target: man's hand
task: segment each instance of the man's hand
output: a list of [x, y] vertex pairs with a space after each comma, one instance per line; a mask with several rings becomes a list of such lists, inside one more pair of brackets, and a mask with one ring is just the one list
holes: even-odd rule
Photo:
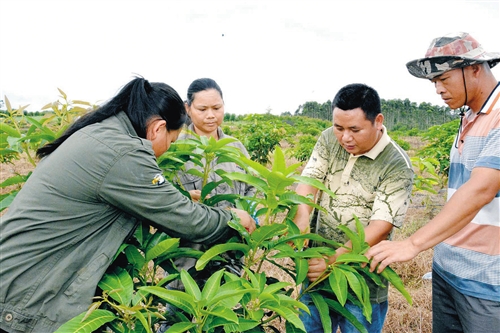
[[327, 267], [327, 264], [325, 259], [321, 258], [313, 258], [308, 261], [309, 265], [309, 268], [307, 276], [309, 280], [309, 281], [314, 282], [319, 276], [323, 274]]
[[371, 259], [370, 269], [371, 273], [377, 269], [377, 273], [381, 273], [387, 266], [395, 262], [402, 262], [411, 260], [418, 255], [419, 251], [413, 244], [409, 238], [402, 241], [383, 241], [373, 246], [366, 252], [365, 256], [369, 259]]

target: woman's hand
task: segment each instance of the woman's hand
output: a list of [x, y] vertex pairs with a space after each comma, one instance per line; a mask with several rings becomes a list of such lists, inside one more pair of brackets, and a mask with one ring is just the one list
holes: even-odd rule
[[199, 201], [201, 197], [201, 190], [190, 190], [189, 193], [191, 198], [193, 202], [199, 202]]
[[230, 208], [230, 210], [236, 214], [240, 220], [241, 225], [243, 225], [248, 232], [251, 233], [256, 229], [256, 223], [254, 219], [249, 215], [249, 213], [243, 210], [234, 208]]

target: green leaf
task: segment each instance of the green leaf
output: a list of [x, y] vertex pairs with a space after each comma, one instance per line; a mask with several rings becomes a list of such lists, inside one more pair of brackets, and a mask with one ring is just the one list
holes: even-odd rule
[[219, 291], [216, 296], [211, 299], [207, 300], [208, 302], [208, 306], [221, 305], [228, 305], [227, 301], [230, 300], [232, 301], [228, 303], [237, 302], [242, 298], [244, 294], [257, 292], [258, 290], [254, 288], [242, 289], [230, 289], [221, 287]]
[[290, 283], [286, 282], [278, 282], [266, 286], [264, 287], [263, 292], [271, 294], [273, 294], [281, 290], [283, 290], [287, 287], [291, 285]]
[[368, 333], [368, 332], [362, 323], [359, 322], [355, 316], [344, 307], [336, 301], [334, 300], [329, 299], [325, 299], [325, 301], [328, 305], [331, 308], [351, 322], [351, 323], [355, 328], [359, 330], [360, 333]]
[[197, 301], [201, 300], [201, 292], [195, 280], [191, 277], [187, 271], [183, 269], [180, 273], [181, 277], [181, 280], [184, 285], [185, 291], [188, 295], [192, 296]]
[[229, 172], [225, 174], [225, 178], [226, 177], [233, 181], [239, 181], [254, 186], [257, 190], [261, 192], [265, 192], [268, 190], [268, 186], [266, 182], [260, 178], [257, 177], [252, 175], [239, 172]]
[[170, 238], [160, 242], [151, 248], [148, 249], [146, 253], [146, 261], [149, 261], [154, 259], [160, 256], [169, 251], [171, 251], [177, 249], [179, 245], [180, 239], [178, 238]]
[[86, 313], [83, 313], [77, 316], [60, 326], [55, 333], [91, 333], [95, 331], [100, 327], [118, 318], [112, 312], [105, 310], [98, 310], [93, 311], [82, 323], [82, 319], [85, 317]]
[[286, 163], [285, 158], [280, 146], [276, 146], [275, 150], [274, 151], [274, 155], [272, 169], [273, 172], [278, 172], [283, 173], [286, 169]]
[[[364, 228], [362, 224], [357, 216], [354, 216], [356, 225], [356, 229], [359, 236], [360, 243], [363, 245], [365, 243], [365, 233]], [[367, 250], [369, 246], [367, 245], [369, 244], [365, 244], [365, 248], [364, 249], [362, 245], [362, 250]], [[364, 251], [363, 252], [364, 254]]]
[[379, 274], [388, 280], [405, 298], [410, 305], [414, 304], [413, 303], [411, 296], [406, 290], [402, 281], [398, 274], [391, 268], [387, 267]]
[[331, 318], [329, 314], [329, 312], [328, 305], [323, 296], [317, 293], [313, 292], [309, 294], [313, 302], [319, 313], [321, 322], [322, 322], [324, 332], [332, 332], [332, 327]]
[[200, 257], [195, 266], [196, 270], [201, 270], [215, 257], [222, 253], [230, 251], [241, 251], [246, 255], [250, 249], [249, 245], [238, 243], [230, 243], [226, 244], [219, 244], [214, 246], [208, 250]]
[[231, 322], [238, 323], [238, 316], [230, 309], [225, 307], [219, 306], [218, 306], [207, 312], [210, 314], [210, 315], [223, 318], [224, 319]]
[[196, 324], [188, 322], [180, 322], [174, 324], [168, 329], [168, 333], [183, 333], [188, 331], [192, 328], [196, 327]]
[[301, 329], [301, 330], [305, 331], [305, 328], [303, 323], [295, 312], [290, 309], [285, 307], [273, 306], [268, 306], [267, 308], [275, 312], [285, 319], [286, 321], [290, 323], [297, 328]]
[[201, 296], [202, 299], [210, 300], [211, 299], [216, 295], [220, 287], [221, 279], [223, 275], [225, 269], [221, 269], [215, 273], [208, 279], [203, 288]]
[[139, 270], [143, 267], [146, 262], [144, 257], [137, 247], [133, 245], [128, 245], [125, 249], [124, 251], [128, 261], [131, 264], [137, 269]]
[[9, 195], [5, 196], [0, 202], [0, 212], [9, 207], [9, 206], [13, 201], [18, 192], [19, 191], [11, 191]]
[[295, 258], [294, 260], [295, 264], [295, 269], [296, 273], [295, 280], [296, 285], [300, 285], [303, 281], [304, 282], [307, 277], [308, 270], [309, 266], [308, 264], [308, 260], [299, 258]]
[[143, 287], [139, 287], [138, 289], [157, 296], [169, 303], [192, 315], [196, 313], [197, 308], [193, 297], [184, 292], [176, 290], [170, 290], [162, 287], [152, 286], [147, 286]]
[[[251, 330], [256, 327], [260, 324], [260, 319], [259, 321], [245, 318], [239, 318], [239, 324], [238, 322], [239, 331], [242, 332], [246, 332]], [[257, 332], [261, 332], [260, 330]]]
[[358, 254], [361, 252], [362, 246], [361, 240], [357, 234], [347, 227], [343, 225], [339, 225], [338, 228], [339, 229], [346, 234], [347, 237], [351, 240], [352, 246], [352, 252], [356, 254]]
[[260, 244], [266, 240], [270, 239], [284, 233], [287, 229], [286, 225], [275, 223], [277, 224], [264, 225], [257, 229], [252, 233], [251, 238], [258, 244]]
[[338, 256], [335, 262], [340, 264], [341, 263], [368, 263], [369, 261], [367, 257], [363, 255], [359, 254], [349, 253], [345, 253]]
[[267, 180], [269, 187], [273, 192], [278, 194], [281, 193], [288, 187], [295, 183], [295, 179], [286, 178], [280, 173], [273, 172], [268, 175]]
[[347, 300], [348, 289], [346, 276], [344, 275], [342, 271], [334, 266], [332, 273], [329, 275], [328, 279], [329, 285], [333, 292], [336, 296], [342, 306], [344, 306]]
[[[142, 313], [143, 312], [137, 311], [134, 313], [134, 317], [138, 318], [146, 332], [149, 333], [153, 333], [150, 326], [148, 322]], [[136, 332], [138, 327], [135, 328], [137, 329], [133, 330]], [[138, 326], [137, 324], [136, 326]]]
[[[353, 290], [354, 293], [361, 303], [365, 304], [365, 301], [368, 300], [369, 302], [369, 292], [366, 296], [364, 293], [364, 290], [362, 286], [361, 287], [362, 283], [367, 284], [364, 280], [359, 274], [357, 275], [349, 271], [345, 271], [341, 269], [339, 269], [346, 277], [349, 284], [350, 289]], [[368, 321], [371, 321], [371, 317], [370, 320]]]
[[[257, 290], [248, 285], [245, 287], [242, 286], [242, 278], [237, 277], [237, 280], [227, 282], [220, 286], [220, 288], [217, 293], [214, 297], [208, 300], [208, 305], [219, 305], [224, 306], [230, 308], [234, 308], [246, 293], [247, 294], [257, 293]], [[233, 277], [236, 277], [235, 275], [227, 272], [224, 272], [225, 276], [230, 275]]]
[[296, 182], [306, 184], [314, 187], [322, 191], [327, 194], [331, 197], [334, 198], [336, 194], [329, 189], [320, 181], [316, 179], [310, 177], [302, 176], [293, 176]]
[[270, 170], [269, 170], [264, 166], [248, 158], [244, 157], [242, 157], [242, 159], [246, 165], [253, 169], [254, 170], [258, 173], [260, 177], [264, 178], [265, 180], [271, 172]]
[[1, 183], [0, 184], [0, 188], [2, 188], [13, 185], [22, 184], [26, 181], [31, 173], [30, 171], [30, 173], [28, 176], [18, 175], [13, 176], [9, 178], [8, 178]]
[[8, 135], [12, 137], [19, 138], [21, 137], [21, 135], [15, 128], [11, 127], [4, 123], [0, 123], [0, 131], [7, 133]]
[[116, 267], [113, 272], [105, 274], [98, 284], [101, 289], [108, 292], [110, 297], [116, 301], [121, 305], [130, 306], [131, 301], [133, 293], [133, 281], [129, 274], [124, 268]]
[[55, 134], [48, 126], [44, 126], [43, 124], [39, 122], [35, 119], [31, 117], [26, 116], [26, 120], [30, 123], [35, 126], [45, 134], [55, 139]]

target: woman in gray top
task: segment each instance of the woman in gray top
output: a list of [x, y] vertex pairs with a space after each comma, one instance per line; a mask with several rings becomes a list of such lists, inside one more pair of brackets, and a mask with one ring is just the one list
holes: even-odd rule
[[[0, 276], [0, 329], [9, 332], [52, 332], [65, 322], [89, 308], [98, 283], [119, 247], [141, 222], [150, 224], [172, 236], [200, 243], [219, 243], [231, 238], [233, 231], [226, 223], [232, 218], [230, 210], [195, 204], [164, 179], [156, 160], [177, 138], [186, 118], [184, 103], [174, 89], [163, 83], [151, 83], [142, 78], [135, 78], [121, 89], [117, 95], [98, 109], [87, 114], [76, 121], [61, 137], [39, 149], [37, 153], [42, 159], [0, 221], [0, 251], [1, 255]], [[230, 208], [241, 220], [241, 224], [251, 232], [255, 229], [255, 222], [246, 212]]]
[[[191, 122], [187, 128], [188, 131], [184, 131], [179, 135], [179, 139], [185, 139], [194, 137], [193, 133], [199, 136], [213, 137], [216, 140], [231, 137], [223, 133], [221, 127], [224, 117], [224, 104], [222, 91], [218, 84], [212, 79], [208, 78], [201, 78], [192, 82], [188, 88], [186, 106], [187, 113]], [[232, 187], [226, 183], [222, 183], [211, 192], [210, 195], [223, 194], [237, 194], [243, 196], [254, 196], [256, 191], [254, 187], [245, 183], [234, 180]], [[180, 180], [183, 186], [190, 194], [193, 201], [198, 201], [200, 198], [202, 182], [202, 178], [183, 172], [179, 174]], [[213, 171], [221, 169], [227, 172], [240, 172], [245, 173], [244, 169], [234, 163], [229, 162], [223, 163], [219, 163], [214, 159], [210, 169]], [[228, 144], [237, 148], [247, 157], [250, 157], [244, 145], [239, 141], [235, 141]], [[215, 172], [211, 172], [208, 181], [212, 183], [221, 179]], [[200, 167], [191, 162], [185, 163], [185, 171], [193, 168], [197, 168], [202, 171]], [[218, 202], [218, 207], [226, 207], [232, 205], [226, 201]]]

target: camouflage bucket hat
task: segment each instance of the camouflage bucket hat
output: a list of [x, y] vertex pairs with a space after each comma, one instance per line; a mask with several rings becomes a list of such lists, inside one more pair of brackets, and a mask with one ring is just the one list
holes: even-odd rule
[[483, 62], [488, 62], [490, 68], [495, 66], [500, 60], [500, 53], [494, 52], [486, 52], [478, 42], [471, 36], [467, 33], [459, 33], [436, 38], [432, 41], [426, 53], [424, 58], [411, 61], [406, 64], [408, 71], [414, 76], [420, 78], [432, 79], [450, 70], [464, 67]]

